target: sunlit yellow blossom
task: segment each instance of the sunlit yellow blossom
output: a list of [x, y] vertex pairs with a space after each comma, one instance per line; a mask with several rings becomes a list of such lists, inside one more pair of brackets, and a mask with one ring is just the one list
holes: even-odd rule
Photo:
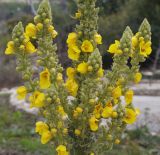
[[53, 30], [52, 35], [53, 40], [55, 37], [56, 39], [56, 37], [58, 34], [59, 33], [55, 30]]
[[76, 94], [77, 96], [78, 86], [77, 82], [73, 79], [67, 79], [67, 80], [65, 85], [68, 91], [72, 96], [76, 96]]
[[80, 115], [83, 111], [84, 110], [80, 107], [77, 107], [76, 110]]
[[75, 15], [76, 19], [80, 18], [82, 14], [81, 13], [79, 10], [78, 11]]
[[58, 82], [61, 82], [63, 80], [63, 76], [62, 73], [58, 73], [57, 76], [57, 78], [56, 78]]
[[127, 104], [130, 104], [132, 102], [134, 93], [133, 90], [128, 90], [125, 94], [125, 100]]
[[104, 118], [108, 118], [112, 115], [113, 109], [112, 107], [108, 106], [107, 106], [103, 109], [102, 114], [103, 119]]
[[122, 85], [125, 80], [124, 78], [119, 78], [116, 83], [117, 87], [119, 85]]
[[40, 31], [43, 29], [43, 24], [42, 23], [38, 23], [36, 26], [37, 30]]
[[101, 116], [101, 112], [103, 109], [102, 105], [99, 103], [99, 104], [95, 106], [93, 113], [96, 118], [100, 118]]
[[138, 44], [138, 40], [136, 36], [133, 36], [132, 39], [132, 45], [134, 49]]
[[45, 89], [49, 88], [51, 84], [50, 77], [50, 73], [47, 68], [45, 70], [40, 73], [40, 83], [39, 81], [40, 87], [41, 89]]
[[70, 67], [68, 67], [66, 71], [67, 76], [70, 78], [74, 78], [76, 71], [74, 68]]
[[98, 44], [102, 44], [102, 36], [99, 34], [95, 34], [94, 37], [95, 42]]
[[140, 43], [140, 54], [144, 56], [145, 57], [146, 57], [151, 54], [152, 50], [151, 46], [151, 42], [150, 41], [146, 42], [142, 41]]
[[59, 145], [56, 149], [56, 150], [58, 154], [59, 155], [69, 155], [68, 151], [67, 150], [66, 146], [62, 145]]
[[41, 136], [41, 143], [44, 144], [48, 143], [52, 138], [53, 136], [51, 132], [51, 131], [48, 130], [47, 132], [47, 130], [43, 132]]
[[95, 116], [91, 116], [91, 118], [89, 120], [90, 129], [93, 131], [97, 131], [98, 129], [98, 118], [97, 120]]
[[80, 51], [81, 52], [79, 48], [77, 47], [79, 46], [74, 45], [70, 47], [69, 46], [68, 53], [68, 57], [72, 60], [78, 60], [80, 55]]
[[28, 37], [26, 33], [22, 34], [24, 35], [23, 45], [24, 43], [24, 45], [28, 42], [30, 41], [29, 35]]
[[66, 128], [63, 129], [63, 134], [67, 135], [68, 133], [68, 129]]
[[76, 119], [77, 118], [79, 114], [78, 111], [74, 110], [73, 113], [73, 117]]
[[17, 92], [17, 97], [19, 100], [24, 99], [25, 99], [27, 92], [27, 91], [26, 87], [22, 86], [20, 87], [18, 87]]
[[9, 41], [7, 45], [7, 47], [5, 51], [6, 56], [7, 55], [14, 54], [15, 51], [14, 46], [14, 42], [13, 41]]
[[35, 25], [31, 23], [30, 23], [26, 26], [25, 30], [25, 34], [29, 37], [35, 38], [37, 33], [37, 30]]
[[136, 116], [137, 116], [135, 111], [132, 109], [128, 108], [124, 109], [126, 110], [125, 118], [122, 120], [128, 124], [133, 124], [136, 120]]
[[26, 52], [28, 53], [32, 53], [36, 52], [36, 49], [34, 45], [29, 41], [24, 44], [25, 46]]
[[93, 152], [89, 154], [91, 155], [96, 155], [93, 153]]
[[35, 132], [40, 134], [41, 136], [44, 131], [48, 131], [49, 127], [48, 126], [45, 122], [39, 121], [35, 123], [37, 124], [36, 125]]
[[97, 73], [97, 76], [100, 77], [100, 78], [104, 76], [104, 70], [101, 68], [100, 68]]
[[62, 106], [58, 106], [58, 110], [57, 108], [58, 113], [62, 116], [66, 116], [67, 114], [65, 112], [63, 107]]
[[81, 107], [77, 107], [73, 112], [73, 117], [76, 118], [83, 112], [83, 109]]
[[81, 133], [81, 131], [79, 129], [75, 129], [75, 133], [74, 131], [75, 135], [79, 136]]
[[73, 45], [75, 45], [77, 40], [77, 34], [74, 32], [70, 33], [69, 34], [67, 40], [67, 42], [68, 46]]
[[52, 128], [51, 131], [52, 135], [55, 136], [56, 136], [57, 132], [57, 129], [56, 128]]
[[122, 50], [119, 48], [120, 44], [121, 43], [117, 40], [115, 40], [115, 43], [110, 45], [108, 52], [115, 54], [122, 54]]
[[115, 111], [113, 111], [111, 116], [113, 117], [111, 118], [117, 118], [118, 117], [118, 113]]
[[120, 86], [116, 86], [118, 87], [114, 88], [113, 92], [112, 90], [112, 95], [114, 99], [115, 99], [119, 98], [122, 94], [122, 91]]
[[86, 74], [88, 71], [88, 64], [85, 62], [83, 62], [79, 64], [77, 68], [77, 71], [82, 74]]
[[52, 34], [54, 30], [54, 27], [51, 25], [49, 25], [48, 30], [48, 32]]
[[84, 52], [90, 52], [88, 53], [93, 52], [94, 49], [92, 43], [88, 40], [84, 40], [81, 46], [81, 50]]
[[140, 82], [142, 78], [142, 74], [139, 72], [137, 72], [134, 77], [134, 81], [136, 84]]
[[38, 91], [35, 91], [30, 97], [29, 99], [31, 103], [31, 107], [35, 107], [39, 108], [44, 106], [45, 94]]
[[119, 144], [120, 142], [119, 138], [118, 140], [117, 138], [115, 141], [115, 144]]

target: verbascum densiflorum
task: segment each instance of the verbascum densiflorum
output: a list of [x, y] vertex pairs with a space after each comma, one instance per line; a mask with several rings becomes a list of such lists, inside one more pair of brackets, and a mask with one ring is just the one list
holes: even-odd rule
[[[17, 95], [18, 99], [29, 99], [31, 108], [35, 107], [39, 109], [39, 114], [42, 119], [36, 122], [35, 132], [40, 135], [42, 144], [50, 143], [58, 155], [67, 155], [71, 154], [80, 155], [102, 155], [112, 148], [113, 144], [119, 144], [121, 141], [121, 137], [127, 125], [135, 122], [140, 112], [132, 103], [134, 92], [130, 87], [133, 83], [137, 84], [142, 80], [142, 75], [139, 70], [140, 68], [139, 62], [144, 62], [151, 53], [151, 28], [146, 18], [141, 25], [137, 33], [133, 34], [132, 30], [128, 26], [125, 30], [120, 40], [116, 40], [107, 50], [113, 57], [113, 64], [110, 71], [103, 72], [102, 63], [102, 57], [98, 48], [103, 42], [102, 37], [98, 32], [98, 8], [96, 8], [96, 0], [77, 0], [77, 11], [73, 17], [79, 21], [74, 31], [69, 33], [66, 41], [68, 48], [67, 52], [68, 58], [72, 60], [72, 66], [66, 68], [66, 80], [63, 76], [64, 70], [59, 62], [58, 57], [56, 53], [57, 47], [53, 42], [58, 34], [55, 29], [52, 23], [52, 17], [50, 5], [48, 0], [43, 0], [40, 5], [37, 14], [34, 18], [34, 22], [27, 24], [24, 29], [21, 22], [17, 24], [13, 30], [12, 36], [12, 40], [8, 42], [5, 54], [9, 55], [14, 54], [17, 59], [17, 70], [21, 73], [25, 83], [17, 89]], [[126, 104], [120, 103], [123, 96]]]

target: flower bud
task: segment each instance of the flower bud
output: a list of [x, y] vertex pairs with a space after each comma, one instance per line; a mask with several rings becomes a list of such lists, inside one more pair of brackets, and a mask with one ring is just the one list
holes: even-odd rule
[[115, 141], [115, 144], [119, 144], [120, 142], [119, 138], [118, 140], [117, 138]]
[[66, 128], [63, 129], [63, 134], [67, 135], [68, 133], [68, 129]]
[[49, 102], [50, 104], [52, 100], [49, 96], [47, 99], [48, 104]]

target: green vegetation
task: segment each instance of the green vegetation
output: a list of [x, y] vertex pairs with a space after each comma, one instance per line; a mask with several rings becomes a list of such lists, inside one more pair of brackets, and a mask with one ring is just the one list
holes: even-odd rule
[[0, 146], [0, 155], [3, 152], [4, 155], [8, 153], [8, 154], [12, 155], [13, 154], [20, 155], [18, 154], [37, 155], [48, 155], [52, 154], [53, 155], [54, 153], [49, 146], [40, 144], [40, 140], [36, 135], [34, 131], [34, 123], [36, 120], [36, 116], [30, 115], [20, 111], [17, 111], [12, 107], [7, 104], [9, 102], [8, 100], [9, 96], [7, 95], [1, 95], [0, 98]]
[[[23, 154], [24, 155], [54, 155], [54, 153], [52, 149], [47, 145], [42, 145], [39, 138], [34, 132], [34, 124], [36, 121], [36, 116], [28, 114], [27, 113], [16, 110], [11, 106], [7, 103], [9, 103], [9, 95], [5, 94], [7, 95], [0, 95], [0, 150], [0, 154], [2, 154], [19, 155]], [[127, 131], [124, 136], [125, 137], [123, 140], [121, 145], [117, 145], [112, 151], [106, 152], [110, 155], [158, 155], [160, 152], [160, 137], [151, 135], [146, 127], [142, 127], [132, 131]]]

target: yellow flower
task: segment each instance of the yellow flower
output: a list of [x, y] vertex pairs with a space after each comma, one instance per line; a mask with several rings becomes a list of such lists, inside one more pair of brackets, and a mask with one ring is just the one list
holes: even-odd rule
[[74, 68], [70, 67], [68, 67], [66, 71], [67, 76], [70, 78], [74, 78], [75, 74], [76, 74], [76, 70]]
[[94, 37], [95, 42], [98, 44], [102, 44], [102, 36], [99, 34], [95, 34]]
[[128, 108], [124, 109], [126, 110], [125, 118], [122, 120], [128, 124], [133, 124], [136, 120], [136, 116], [137, 116], [136, 112], [132, 109]]
[[93, 152], [89, 154], [91, 155], [96, 155], [93, 153]]
[[67, 115], [65, 112], [63, 107], [62, 106], [58, 106], [58, 110], [57, 110], [59, 114], [63, 117]]
[[92, 116], [89, 120], [90, 129], [93, 131], [97, 131], [98, 129], [98, 118], [97, 120], [95, 116]]
[[88, 53], [93, 52], [94, 48], [92, 44], [89, 40], [84, 40], [81, 46], [81, 50], [84, 52], [90, 52]]
[[53, 29], [52, 36], [53, 39], [57, 37], [56, 36], [58, 35], [58, 32], [54, 30]]
[[69, 79], [71, 78], [67, 79], [67, 80], [65, 85], [68, 91], [72, 96], [76, 96], [77, 94], [78, 89], [78, 85], [74, 79]]
[[41, 89], [45, 89], [49, 88], [51, 84], [50, 79], [50, 73], [47, 68], [45, 70], [40, 73], [40, 83], [39, 81], [40, 87]]
[[121, 90], [120, 86], [116, 86], [118, 87], [114, 88], [113, 92], [112, 90], [112, 95], [114, 99], [115, 99], [119, 98], [122, 94], [122, 90]]
[[84, 110], [80, 107], [77, 107], [76, 110], [80, 115], [83, 111]]
[[103, 118], [108, 118], [112, 115], [113, 109], [113, 107], [111, 106], [105, 106], [107, 107], [103, 108], [102, 115]]
[[76, 118], [83, 112], [83, 109], [81, 107], [77, 107], [73, 112], [73, 117]]
[[49, 128], [47, 124], [41, 121], [37, 121], [39, 122], [36, 122], [36, 125], [35, 132], [40, 134], [41, 135], [42, 135], [44, 131], [48, 131]]
[[115, 54], [122, 54], [122, 50], [119, 48], [120, 44], [121, 43], [117, 40], [115, 40], [115, 43], [110, 45], [108, 52]]
[[51, 131], [52, 135], [55, 136], [56, 136], [57, 132], [57, 129], [56, 128], [52, 128]]
[[78, 111], [74, 110], [73, 113], [73, 117], [76, 119], [77, 118], [79, 114]]
[[79, 129], [75, 129], [75, 132], [74, 132], [76, 136], [78, 136], [82, 133], [81, 132]]
[[78, 9], [78, 11], [75, 15], [76, 19], [79, 19], [81, 16], [82, 15], [80, 11]]
[[99, 103], [99, 104], [95, 106], [93, 113], [96, 118], [100, 118], [101, 114], [101, 112], [103, 109], [102, 105]]
[[118, 113], [115, 111], [113, 111], [111, 116], [113, 117], [111, 118], [117, 118], [118, 117]]
[[30, 23], [26, 26], [25, 30], [25, 34], [29, 37], [36, 38], [37, 30], [35, 25], [31, 23]]
[[67, 40], [67, 42], [68, 46], [73, 45], [75, 45], [77, 40], [77, 34], [74, 32], [70, 33], [69, 34]]
[[100, 68], [97, 73], [97, 76], [100, 78], [104, 76], [104, 70], [101, 68]]
[[138, 40], [136, 36], [133, 36], [132, 39], [132, 45], [134, 49], [138, 44]]
[[36, 49], [34, 45], [29, 41], [24, 44], [25, 46], [26, 52], [30, 53], [31, 54], [37, 51], [36, 50]]
[[63, 129], [63, 134], [67, 135], [68, 133], [68, 129], [66, 128]]
[[132, 102], [134, 93], [133, 90], [128, 90], [125, 94], [125, 100], [127, 104], [130, 104]]
[[54, 30], [54, 27], [51, 25], [49, 25], [48, 30], [48, 32], [52, 34]]
[[115, 144], [119, 144], [120, 142], [119, 138], [118, 140], [117, 138], [115, 141]]
[[57, 76], [57, 78], [56, 78], [58, 82], [61, 82], [63, 80], [63, 76], [62, 73], [58, 73]]
[[22, 86], [18, 88], [17, 91], [17, 95], [18, 93], [17, 97], [19, 100], [24, 99], [25, 99], [27, 92], [27, 91], [26, 87]]
[[29, 35], [28, 37], [26, 34], [27, 33], [22, 34], [24, 35], [23, 45], [24, 43], [24, 45], [28, 42], [30, 41]]
[[152, 50], [151, 46], [151, 42], [149, 41], [145, 43], [146, 42], [142, 41], [140, 43], [140, 54], [144, 56], [145, 57], [146, 57], [151, 54]]
[[40, 31], [43, 29], [43, 24], [42, 23], [38, 23], [36, 26], [37, 30]]
[[142, 78], [142, 74], [139, 72], [137, 72], [134, 77], [134, 81], [137, 85], [141, 80]]
[[31, 95], [29, 99], [31, 103], [31, 107], [35, 107], [39, 108], [44, 106], [45, 94], [38, 91], [35, 91], [32, 96]]
[[7, 47], [5, 51], [6, 56], [7, 55], [14, 54], [15, 51], [14, 46], [14, 42], [13, 41], [9, 41], [7, 45]]
[[69, 155], [69, 153], [67, 151], [66, 146], [62, 145], [59, 145], [56, 149], [56, 150], [58, 154], [59, 155]]
[[79, 64], [77, 68], [77, 71], [82, 74], [86, 74], [88, 71], [88, 64], [85, 62], [83, 62]]
[[77, 47], [79, 46], [74, 45], [72, 46], [70, 46], [68, 50], [68, 57], [72, 60], [78, 60], [80, 55], [80, 51], [81, 52], [79, 48]]
[[53, 137], [52, 132], [48, 130], [47, 132], [47, 130], [43, 132], [41, 136], [41, 143], [44, 144], [48, 143], [52, 138]]

